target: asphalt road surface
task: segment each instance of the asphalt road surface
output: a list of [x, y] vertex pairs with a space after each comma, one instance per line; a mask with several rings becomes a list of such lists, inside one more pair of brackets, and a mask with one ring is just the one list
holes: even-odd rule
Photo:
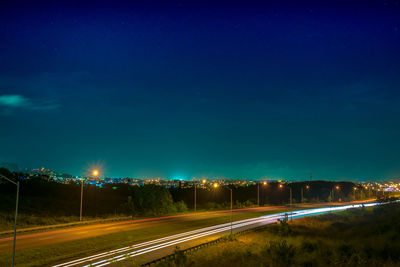
[[[129, 265], [129, 262], [142, 263], [170, 254], [176, 245], [183, 249], [195, 245], [194, 241], [198, 243], [206, 242], [210, 239], [231, 232], [241, 231], [246, 229], [258, 227], [262, 225], [274, 223], [285, 216], [285, 213], [277, 213], [244, 220], [236, 221], [232, 223], [226, 223], [198, 229], [177, 234], [117, 249], [104, 252], [54, 265], [53, 267], [58, 267], [95, 266], [97, 267], [109, 265], [118, 265], [122, 263]], [[290, 218], [295, 218], [343, 210], [353, 208], [379, 205], [381, 203], [367, 203], [363, 204], [358, 204], [310, 209], [293, 211], [292, 213], [288, 213]], [[134, 258], [138, 258], [137, 262]]]
[[[224, 210], [222, 211], [204, 212], [184, 214], [152, 218], [140, 219], [115, 222], [81, 226], [71, 227], [62, 229], [26, 234], [17, 234], [16, 250], [20, 250], [38, 247], [93, 237], [120, 232], [151, 227], [155, 227], [160, 224], [182, 221], [192, 221], [230, 215], [230, 210]], [[269, 207], [260, 207], [234, 210], [234, 214], [240, 214], [254, 212], [264, 212], [288, 208], [285, 206], [271, 206]], [[0, 254], [2, 253], [9, 252], [12, 246], [13, 237], [11, 236], [0, 239]]]

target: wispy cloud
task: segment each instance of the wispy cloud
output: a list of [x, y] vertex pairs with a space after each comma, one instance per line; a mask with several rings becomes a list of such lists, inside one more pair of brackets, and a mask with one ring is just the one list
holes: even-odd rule
[[31, 99], [21, 95], [15, 94], [11, 94], [7, 95], [0, 95], [0, 106], [11, 109], [19, 109], [40, 110], [52, 110], [57, 108], [61, 106], [60, 105], [52, 101], [46, 100], [41, 100]]

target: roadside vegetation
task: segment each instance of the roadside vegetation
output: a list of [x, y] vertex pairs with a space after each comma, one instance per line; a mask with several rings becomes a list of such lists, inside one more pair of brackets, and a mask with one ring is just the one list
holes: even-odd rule
[[161, 263], [157, 266], [278, 266], [399, 266], [400, 262], [400, 204], [388, 204], [369, 209], [354, 209], [339, 213], [335, 213], [299, 219], [292, 222], [283, 220], [278, 224], [265, 227], [256, 231], [226, 239], [226, 241], [210, 247], [200, 249], [192, 254], [186, 255], [180, 251], [176, 252], [175, 261]]

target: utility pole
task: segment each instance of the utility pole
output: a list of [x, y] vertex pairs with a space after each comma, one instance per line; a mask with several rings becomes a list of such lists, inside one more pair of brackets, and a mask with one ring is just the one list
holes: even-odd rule
[[196, 190], [196, 183], [194, 183], [194, 212], [196, 212], [197, 208], [196, 210], [197, 206], [196, 208], [197, 204], [196, 206], [197, 202], [196, 204], [197, 201], [197, 198], [196, 193], [197, 195]]
[[257, 205], [260, 206], [260, 184], [258, 181], [257, 185], [258, 189], [257, 187]]
[[83, 197], [83, 178], [81, 181], [81, 192], [80, 207], [80, 221], [82, 221], [82, 213]]
[[3, 175], [0, 174], [0, 178], [1, 177], [12, 183], [17, 186], [16, 197], [16, 207], [15, 212], [14, 229], [13, 242], [12, 261], [12, 267], [14, 267], [15, 263], [15, 253], [16, 239], [16, 235], [17, 219], [18, 215], [19, 197], [19, 185], [20, 185], [19, 181], [17, 182], [15, 182], [8, 178]]
[[[230, 232], [232, 235], [232, 218], [233, 220], [232, 216], [233, 218], [232, 212], [233, 214], [233, 200], [232, 193], [233, 195], [232, 191], [233, 191], [231, 188], [227, 187], [225, 187], [229, 190], [230, 190], [230, 203], [231, 201], [230, 206], [231, 210], [230, 215]], [[216, 183], [214, 183], [214, 188], [218, 188], [219, 185]]]
[[301, 187], [301, 203], [305, 202], [304, 201], [303, 191], [303, 187]]
[[230, 231], [231, 236], [232, 234], [232, 221], [233, 205], [232, 191], [234, 191], [230, 188], [227, 188], [231, 191], [230, 192], [231, 208], [230, 221], [230, 226], [231, 224]]
[[289, 187], [290, 191], [290, 205], [292, 208], [292, 189], [293, 188]]
[[16, 238], [16, 234], [17, 220], [18, 214], [19, 196], [19, 180], [17, 183], [16, 204], [15, 216], [14, 227], [14, 231], [13, 244], [12, 261], [12, 266], [16, 265], [15, 264], [15, 254]]

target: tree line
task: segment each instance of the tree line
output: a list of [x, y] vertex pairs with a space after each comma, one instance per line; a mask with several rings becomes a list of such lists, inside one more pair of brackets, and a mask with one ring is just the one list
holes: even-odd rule
[[[122, 183], [116, 184], [104, 184], [100, 187], [95, 185], [85, 184], [83, 193], [84, 197], [83, 206], [84, 215], [97, 217], [121, 214], [136, 216], [146, 216], [168, 214], [187, 211], [194, 208], [194, 187], [184, 188], [180, 187], [174, 188], [167, 188], [155, 185], [136, 186]], [[292, 203], [308, 202], [341, 201], [346, 201], [376, 196], [376, 192], [360, 187], [351, 182], [311, 181], [307, 182], [295, 182], [288, 184], [283, 184], [276, 182], [272, 182], [265, 185], [232, 186], [234, 207], [239, 208], [258, 204], [258, 194], [260, 205], [275, 205], [288, 204], [290, 200], [290, 187], [292, 192]], [[18, 173], [12, 173], [5, 169], [0, 169], [0, 173], [12, 179], [20, 181], [20, 213], [47, 216], [75, 216], [79, 214], [80, 204], [81, 184], [76, 182], [62, 183], [53, 181], [46, 176], [35, 176], [27, 178], [26, 174]], [[217, 188], [197, 188], [196, 192], [197, 198], [197, 210], [204, 210], [230, 208], [230, 190], [222, 186]], [[0, 212], [7, 213], [13, 212], [15, 204], [15, 185], [0, 180]]]

